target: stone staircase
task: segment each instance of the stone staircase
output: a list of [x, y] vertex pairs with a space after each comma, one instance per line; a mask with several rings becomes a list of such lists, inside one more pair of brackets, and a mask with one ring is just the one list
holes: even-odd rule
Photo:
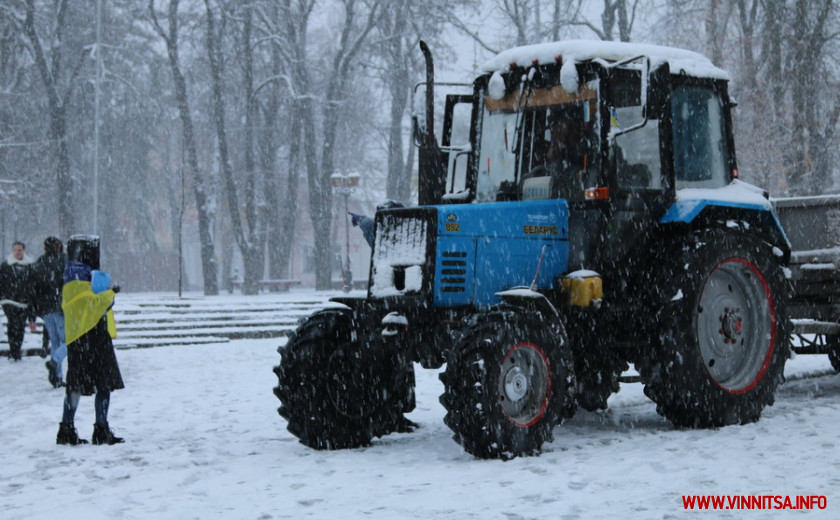
[[[295, 329], [299, 320], [328, 304], [329, 298], [340, 295], [340, 291], [316, 291], [302, 289], [281, 293], [262, 293], [254, 296], [230, 295], [226, 294], [208, 297], [198, 294], [189, 294], [182, 297], [169, 293], [119, 294], [114, 309], [118, 335], [114, 340], [115, 348], [122, 349], [209, 343], [222, 343], [240, 339], [284, 337]], [[33, 334], [26, 330], [22, 355], [41, 355], [42, 322], [38, 319], [38, 330]], [[0, 314], [0, 356], [9, 356], [4, 315]]]

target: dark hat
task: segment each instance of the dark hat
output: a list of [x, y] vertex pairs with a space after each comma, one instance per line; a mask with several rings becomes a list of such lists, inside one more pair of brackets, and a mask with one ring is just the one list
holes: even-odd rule
[[67, 256], [69, 261], [80, 262], [90, 267], [91, 269], [98, 270], [100, 266], [100, 238], [96, 235], [73, 235], [68, 239], [67, 246]]
[[44, 242], [44, 249], [46, 252], [57, 253], [61, 252], [63, 247], [62, 241], [58, 237], [54, 236], [48, 236]]

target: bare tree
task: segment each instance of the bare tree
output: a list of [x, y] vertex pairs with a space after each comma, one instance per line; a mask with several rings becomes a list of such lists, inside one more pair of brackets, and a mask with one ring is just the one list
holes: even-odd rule
[[375, 79], [383, 84], [389, 105], [385, 135], [387, 143], [387, 165], [386, 198], [408, 202], [411, 196], [411, 175], [414, 148], [410, 144], [406, 153], [408, 133], [406, 129], [407, 114], [414, 84], [422, 79], [423, 63], [418, 43], [422, 39], [432, 43], [439, 53], [449, 48], [439, 38], [441, 30], [454, 15], [454, 9], [464, 2], [445, 1], [415, 2], [410, 0], [394, 0], [388, 4], [376, 29], [376, 34], [368, 50], [371, 56], [369, 61], [378, 65]]
[[[225, 65], [222, 48], [225, 24], [216, 20], [216, 14], [209, 0], [205, 0], [207, 31], [207, 46], [212, 82], [212, 102], [219, 155], [233, 234], [243, 258], [244, 266], [243, 294], [256, 294], [260, 289], [259, 283], [264, 267], [265, 224], [264, 215], [259, 209], [261, 202], [256, 193], [257, 177], [254, 156], [254, 126], [255, 114], [253, 65], [253, 49], [251, 39], [253, 14], [251, 1], [243, 2], [240, 21], [242, 33], [236, 61], [242, 63], [242, 94], [245, 100], [243, 152], [244, 158], [243, 176], [245, 180], [244, 193], [244, 205], [240, 205], [239, 187], [234, 175], [232, 159], [229, 152], [229, 139], [226, 127], [225, 105], [232, 104], [223, 94], [223, 76]], [[219, 6], [218, 11], [223, 21], [228, 19], [224, 6]]]
[[72, 195], [73, 183], [68, 142], [68, 120], [67, 109], [69, 100], [84, 57], [80, 55], [70, 70], [65, 73], [64, 45], [68, 4], [66, 0], [59, 0], [55, 7], [52, 29], [44, 39], [50, 43], [48, 50], [43, 47], [36, 23], [37, 10], [35, 0], [27, 0], [25, 6], [24, 31], [31, 45], [31, 52], [42, 80], [47, 95], [49, 124], [49, 135], [55, 158], [55, 163], [59, 226], [62, 236], [69, 236], [75, 229], [75, 208]]
[[585, 0], [577, 0], [578, 4], [570, 24], [585, 26], [598, 36], [601, 40], [610, 41], [615, 39], [614, 32], [617, 25], [618, 33], [618, 40], [626, 42], [631, 41], [631, 36], [640, 0], [603, 0], [604, 6], [600, 18], [600, 26], [585, 17], [582, 12]]
[[[315, 234], [316, 289], [326, 289], [331, 287], [331, 240], [330, 235], [332, 206], [331, 175], [335, 173], [334, 156], [338, 128], [336, 124], [345, 100], [346, 84], [350, 78], [352, 66], [362, 46], [381, 15], [383, 5], [380, 0], [365, 2], [354, 0], [341, 0], [344, 15], [337, 42], [332, 42], [336, 47], [326, 71], [325, 89], [317, 96], [318, 104], [311, 101], [305, 103], [308, 110], [304, 117], [305, 144], [307, 148], [317, 142], [320, 146], [318, 152], [305, 154], [309, 190], [310, 214]], [[321, 134], [315, 133], [315, 120], [319, 117], [324, 122]], [[298, 84], [295, 88], [307, 88], [306, 84]], [[310, 100], [315, 96], [307, 96]]]
[[285, 148], [289, 151], [287, 163], [285, 190], [281, 191], [281, 182], [277, 160], [278, 151], [281, 147], [278, 123], [282, 103], [280, 82], [275, 79], [280, 77], [281, 66], [280, 45], [272, 44], [269, 51], [271, 77], [257, 87], [257, 91], [265, 89], [264, 100], [257, 106], [263, 123], [258, 143], [258, 160], [260, 167], [265, 173], [264, 195], [266, 202], [267, 223], [266, 238], [268, 249], [268, 276], [273, 279], [281, 279], [287, 276], [298, 207], [300, 150], [299, 141], [293, 149], [289, 141], [290, 136], [288, 132], [283, 136]]
[[204, 179], [199, 164], [197, 147], [186, 82], [179, 63], [179, 0], [170, 0], [168, 8], [168, 30], [164, 30], [159, 20], [154, 4], [154, 0], [149, 0], [148, 7], [154, 29], [165, 42], [182, 126], [184, 152], [187, 157], [186, 163], [190, 170], [199, 222], [199, 234], [205, 295], [218, 295], [218, 274], [213, 239], [211, 232], [213, 218], [208, 203]]
[[388, 139], [388, 175], [386, 185], [386, 198], [407, 201], [410, 195], [410, 164], [407, 170], [404, 154], [403, 123], [411, 88], [412, 64], [408, 53], [412, 51], [416, 52], [418, 38], [409, 31], [411, 0], [396, 0], [387, 11], [380, 26], [385, 41], [386, 61], [385, 73], [383, 78], [387, 86], [390, 103]]
[[[308, 168], [315, 168], [317, 145], [306, 136], [315, 136], [314, 99], [309, 93], [312, 83], [307, 55], [308, 43], [307, 32], [311, 15], [317, 0], [286, 0], [263, 13], [261, 20], [271, 52], [273, 75], [260, 84], [271, 90], [263, 110], [267, 127], [272, 127], [282, 104], [288, 111], [286, 118], [291, 124], [287, 125], [287, 160], [285, 185], [281, 186], [275, 175], [269, 175], [266, 186], [266, 196], [269, 210], [274, 216], [269, 231], [269, 268], [273, 276], [282, 277], [287, 271], [295, 236], [295, 228], [299, 215], [300, 172]], [[261, 163], [267, 168], [274, 164], [273, 146], [264, 135], [263, 140]], [[280, 94], [282, 84], [288, 92], [288, 103], [282, 103]]]
[[618, 39], [622, 41], [630, 41], [642, 0], [603, 0], [603, 9], [598, 21], [594, 21], [587, 16], [586, 9], [592, 3], [585, 0], [492, 0], [492, 2], [486, 1], [476, 3], [464, 2], [471, 17], [474, 12], [485, 12], [489, 6], [499, 13], [499, 23], [503, 29], [501, 37], [494, 35], [498, 41], [490, 42], [482, 33], [486, 28], [475, 28], [461, 17], [452, 17], [451, 24], [474, 39], [483, 48], [493, 53], [498, 53], [502, 48], [514, 45], [523, 45], [557, 40], [570, 28], [583, 27], [595, 34], [600, 40], [614, 40], [618, 30]]
[[[835, 168], [839, 111], [837, 46], [840, 33], [840, 13], [833, 0], [808, 1], [803, 0], [672, 0], [666, 24], [685, 26], [701, 23], [706, 32], [700, 40], [706, 44], [702, 48], [716, 63], [732, 72], [733, 80], [730, 87], [740, 101], [739, 109], [735, 112], [741, 169], [746, 179], [761, 183], [777, 192], [785, 191], [791, 194], [819, 193], [830, 186]], [[674, 43], [692, 48], [698, 40], [696, 35], [685, 35]], [[725, 52], [733, 47], [739, 52]]]
[[[794, 5], [793, 22], [793, 40], [789, 42], [794, 50], [791, 60], [789, 88], [791, 93], [793, 123], [792, 148], [788, 171], [788, 183], [799, 191], [804, 191], [803, 180], [810, 176], [812, 186], [818, 190], [826, 184], [827, 171], [815, 168], [816, 156], [821, 153], [822, 137], [828, 133], [832, 135], [837, 122], [836, 110], [832, 110], [827, 121], [823, 121], [816, 105], [812, 100], [814, 86], [822, 84], [822, 65], [826, 45], [839, 34], [827, 26], [837, 9], [832, 0], [809, 1], [797, 0]], [[835, 99], [834, 108], [840, 100], [835, 89], [827, 94]], [[823, 127], [827, 122], [828, 128]]]

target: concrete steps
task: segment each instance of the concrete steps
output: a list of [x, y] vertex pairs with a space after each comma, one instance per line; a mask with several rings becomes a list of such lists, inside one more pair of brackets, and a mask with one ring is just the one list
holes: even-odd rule
[[[114, 309], [118, 333], [114, 346], [119, 349], [142, 348], [196, 344], [221, 343], [243, 339], [260, 339], [286, 336], [295, 329], [299, 320], [328, 304], [329, 298], [343, 294], [339, 291], [329, 291], [293, 290], [282, 293], [264, 293], [252, 296], [233, 295], [205, 296], [191, 293], [182, 297], [168, 293], [119, 294]], [[33, 334], [27, 328], [22, 351], [23, 355], [41, 355], [42, 325], [39, 318], [37, 331]], [[0, 317], [0, 356], [9, 356], [4, 314]]]

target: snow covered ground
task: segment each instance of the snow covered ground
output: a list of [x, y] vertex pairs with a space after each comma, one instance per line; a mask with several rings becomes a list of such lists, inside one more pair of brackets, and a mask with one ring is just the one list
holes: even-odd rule
[[[225, 343], [122, 350], [117, 353], [127, 388], [113, 394], [110, 418], [114, 431], [128, 441], [115, 447], [54, 445], [64, 392], [49, 387], [42, 358], [28, 357], [16, 364], [0, 358], [0, 454], [0, 519], [306, 519], [417, 519], [766, 518], [840, 518], [840, 375], [834, 375], [825, 356], [799, 356], [787, 364], [789, 382], [777, 393], [777, 401], [756, 424], [701, 431], [676, 429], [656, 414], [654, 405], [643, 396], [640, 384], [626, 384], [611, 400], [611, 410], [604, 413], [581, 412], [555, 430], [555, 439], [540, 457], [520, 458], [507, 462], [478, 460], [463, 452], [441, 420], [444, 412], [437, 399], [442, 390], [436, 371], [417, 370], [418, 407], [409, 417], [422, 425], [415, 433], [390, 435], [363, 449], [333, 452], [313, 451], [296, 442], [275, 410], [279, 403], [272, 392], [279, 339], [260, 339]], [[718, 495], [825, 495], [828, 507], [822, 510], [685, 511], [682, 495]], [[91, 438], [94, 399], [83, 398], [75, 421], [82, 437]]]

